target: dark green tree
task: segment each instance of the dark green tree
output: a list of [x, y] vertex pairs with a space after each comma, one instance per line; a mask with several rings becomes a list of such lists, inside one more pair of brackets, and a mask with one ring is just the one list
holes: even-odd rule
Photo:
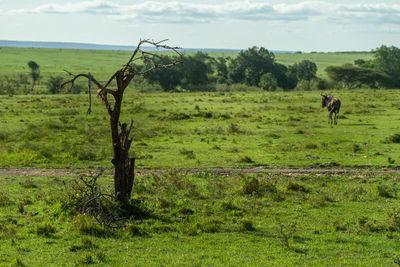
[[278, 87], [278, 83], [275, 77], [272, 73], [266, 73], [261, 76], [261, 77], [259, 85], [260, 88], [266, 91], [276, 91]]
[[40, 78], [40, 66], [34, 61], [29, 61], [27, 64], [30, 69], [30, 71], [29, 75], [32, 79], [32, 86], [31, 90], [32, 92], [36, 83]]
[[229, 60], [228, 69], [228, 76], [230, 80], [234, 83], [244, 83], [248, 85], [255, 86], [259, 84], [261, 76], [266, 73], [272, 73], [274, 68], [275, 56], [273, 53], [262, 47], [257, 47], [255, 46], [244, 51], [242, 50], [238, 55], [238, 56]]
[[[178, 86], [183, 78], [183, 74], [178, 67], [173, 68], [161, 69], [159, 68], [154, 70], [150, 72], [145, 73], [144, 76], [150, 83], [157, 83], [161, 86], [164, 91], [172, 91], [174, 90], [176, 86]], [[176, 59], [168, 56], [159, 56], [158, 60], [159, 64], [168, 64], [168, 62], [171, 62]]]
[[231, 58], [218, 57], [217, 59], [213, 61], [213, 65], [216, 71], [217, 78], [217, 82], [222, 83], [228, 83], [228, 72], [227, 61]]
[[373, 61], [371, 60], [358, 59], [354, 61], [354, 65], [365, 68], [373, 68], [375, 67]]
[[349, 64], [341, 66], [330, 66], [325, 69], [330, 79], [342, 85], [341, 87], [349, 89], [359, 88], [363, 85], [366, 85], [372, 88], [387, 87], [389, 84], [391, 79], [387, 74], [381, 71], [375, 69], [367, 68], [361, 68]]
[[390, 76], [394, 87], [400, 87], [400, 49], [394, 46], [388, 47], [383, 45], [375, 50], [374, 63], [377, 69], [386, 73]]
[[282, 64], [278, 63], [275, 62], [273, 65], [273, 69], [272, 74], [274, 75], [277, 80], [278, 86], [284, 90], [291, 90], [295, 88], [297, 84], [297, 77], [295, 73], [292, 73], [292, 67], [289, 67], [289, 68]]
[[211, 63], [212, 61], [209, 55], [201, 52], [198, 52], [192, 56], [187, 56], [183, 57], [183, 63], [177, 67], [182, 74], [183, 78], [181, 82], [183, 86], [189, 86], [203, 85], [209, 83], [209, 75], [213, 72]]
[[309, 60], [304, 60], [300, 62], [295, 64], [294, 64], [293, 68], [294, 66], [296, 73], [297, 77], [299, 80], [303, 80], [307, 82], [307, 89], [310, 90], [311, 85], [311, 81], [316, 78], [317, 67], [315, 63]]
[[[145, 77], [148, 81], [153, 83], [155, 82], [159, 83], [163, 90], [168, 91], [172, 91], [179, 85], [187, 87], [187, 89], [191, 90], [195, 90], [200, 85], [204, 85], [210, 82], [209, 75], [213, 73], [212, 66], [212, 58], [206, 54], [201, 52], [199, 52], [191, 56], [182, 56], [181, 59], [183, 63], [179, 65], [174, 68], [168, 69], [157, 69], [151, 72], [146, 73]], [[160, 56], [158, 60], [164, 64], [174, 59], [168, 56]]]

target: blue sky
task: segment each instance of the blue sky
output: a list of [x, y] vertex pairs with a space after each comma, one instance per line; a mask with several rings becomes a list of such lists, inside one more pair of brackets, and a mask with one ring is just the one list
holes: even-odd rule
[[0, 0], [0, 39], [7, 40], [77, 42], [119, 45], [136, 45], [139, 40], [148, 38], [156, 40], [169, 39], [169, 44], [186, 48], [226, 48], [245, 49], [254, 45], [261, 46], [271, 50], [316, 51], [368, 51], [383, 45], [392, 45], [400, 47], [400, 0], [363, 1], [359, 0], [319, 1], [296, 1], [290, 0], [276, 1], [246, 0], [248, 1], [226, 0], [187, 0], [183, 1], [165, 0], [144, 1], [114, 0], [65, 0], [61, 1], [49, 0]]

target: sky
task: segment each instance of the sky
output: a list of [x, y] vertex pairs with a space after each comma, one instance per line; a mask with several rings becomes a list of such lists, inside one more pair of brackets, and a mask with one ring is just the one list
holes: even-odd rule
[[316, 51], [369, 51], [383, 45], [400, 47], [400, 0], [341, 0], [335, 1], [253, 0], [186, 0], [182, 1], [168, 0], [140, 1], [130, 0], [0, 0], [0, 40], [73, 42], [114, 45], [125, 45], [134, 46], [142, 39], [160, 40], [168, 39], [168, 45], [186, 48], [213, 48], [246, 49], [253, 46], [265, 47], [270, 50], [301, 51], [305, 52]]

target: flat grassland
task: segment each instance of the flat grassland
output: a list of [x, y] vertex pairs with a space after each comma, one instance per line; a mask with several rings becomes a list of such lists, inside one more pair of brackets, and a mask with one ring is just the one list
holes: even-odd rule
[[[149, 93], [128, 92], [124, 100], [122, 121], [134, 120], [132, 153], [137, 157], [137, 168], [148, 169], [136, 178], [132, 196], [141, 208], [141, 219], [131, 218], [123, 228], [113, 229], [101, 226], [89, 217], [70, 209], [77, 194], [73, 189], [77, 177], [55, 175], [44, 177], [0, 175], [0, 265], [27, 266], [69, 266], [95, 264], [101, 266], [152, 266], [156, 265], [191, 266], [284, 266], [303, 265], [394, 266], [399, 263], [400, 222], [398, 172], [400, 145], [400, 98], [397, 90], [330, 91], [343, 102], [338, 125], [328, 126], [327, 112], [321, 108], [319, 92]], [[111, 167], [112, 156], [108, 116], [100, 99], [93, 99], [92, 114], [86, 115], [88, 95], [46, 95], [0, 96], [0, 168], [40, 167], [45, 168], [66, 168]], [[72, 53], [61, 60], [55, 55], [35, 58], [15, 56], [0, 63], [1, 72], [13, 74], [21, 70], [8, 70], [18, 62], [25, 65], [27, 60], [36, 60], [46, 73], [61, 72], [64, 67], [72, 72], [84, 72], [104, 66], [94, 60], [90, 63], [82, 59], [87, 52], [76, 58], [79, 51], [54, 51], [54, 53]], [[286, 173], [272, 172], [246, 173], [245, 168], [259, 167], [332, 168], [355, 169], [348, 173]], [[99, 71], [98, 76], [107, 78], [130, 54], [124, 51], [120, 59]], [[113, 178], [105, 175], [98, 180], [105, 192], [112, 192]], [[239, 169], [229, 174], [214, 173], [207, 170], [212, 167], [233, 167]], [[175, 170], [182, 168], [201, 170], [191, 174]], [[157, 172], [151, 168], [165, 169]], [[361, 166], [365, 171], [356, 171]]]
[[[193, 168], [261, 166], [278, 167], [334, 166], [351, 167], [357, 165], [375, 168], [398, 165], [399, 159], [400, 96], [396, 90], [332, 91], [342, 102], [338, 125], [328, 126], [328, 112], [321, 108], [319, 92], [285, 92], [219, 93], [162, 93], [146, 94], [134, 93], [126, 95], [122, 115], [122, 121], [134, 120], [133, 143], [132, 153], [136, 153], [137, 166], [141, 168]], [[93, 98], [92, 114], [86, 115], [88, 104], [87, 94], [75, 95], [57, 95], [1, 96], [0, 101], [0, 167], [89, 167], [110, 166], [112, 156], [108, 115], [99, 99]]]
[[[31, 60], [37, 62], [40, 66], [43, 81], [47, 81], [50, 75], [65, 75], [64, 69], [74, 73], [86, 73], [90, 71], [94, 76], [101, 80], [107, 79], [123, 64], [124, 64], [131, 54], [131, 51], [89, 50], [57, 49], [27, 48], [20, 48], [0, 47], [0, 73], [3, 75], [8, 75], [12, 76], [21, 73], [29, 73], [29, 68], [26, 63]], [[292, 65], [303, 60], [310, 60], [316, 63], [318, 70], [318, 75], [323, 77], [326, 75], [324, 71], [327, 66], [334, 65], [340, 65], [348, 63], [354, 63], [355, 60], [360, 59], [368, 60], [373, 58], [373, 53], [332, 53], [307, 53], [303, 54], [283, 53], [279, 53], [275, 54], [277, 62], [287, 65]], [[235, 57], [237, 53], [209, 53], [210, 56], [217, 57]], [[192, 53], [183, 53], [189, 55]]]

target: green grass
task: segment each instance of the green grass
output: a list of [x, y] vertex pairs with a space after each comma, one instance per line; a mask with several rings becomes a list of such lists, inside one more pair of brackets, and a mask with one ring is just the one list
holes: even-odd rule
[[[334, 91], [334, 95], [343, 101], [338, 125], [331, 127], [328, 123], [328, 112], [322, 109], [318, 92], [269, 93], [265, 92], [243, 93], [200, 93], [180, 94], [176, 93], [130, 94], [126, 96], [122, 112], [122, 121], [134, 120], [132, 153], [136, 155], [138, 168], [190, 168], [266, 166], [275, 167], [327, 166], [338, 165], [344, 167], [358, 165], [373, 167], [399, 166], [400, 146], [397, 141], [399, 133], [400, 122], [397, 118], [399, 114], [399, 96], [396, 90], [363, 90], [358, 91]], [[36, 95], [32, 96], [1, 96], [0, 101], [0, 167], [85, 167], [96, 166], [111, 167], [112, 152], [111, 148], [108, 115], [99, 99], [93, 99], [93, 114], [85, 115], [88, 103], [86, 95]]]
[[332, 52], [327, 53], [316, 53], [294, 54], [288, 54], [284, 53], [280, 54], [275, 54], [276, 61], [287, 66], [292, 65], [299, 62], [303, 60], [309, 60], [316, 63], [318, 70], [317, 75], [324, 78], [327, 78], [327, 74], [325, 73], [325, 69], [329, 66], [337, 66], [349, 63], [354, 65], [354, 61], [358, 59], [370, 60], [373, 59], [374, 55], [373, 53], [350, 53]]
[[[63, 209], [64, 197], [73, 178], [67, 177], [0, 177], [0, 265], [21, 264], [28, 266], [72, 266], [78, 264], [95, 264], [111, 266], [131, 265], [140, 266], [169, 265], [191, 265], [195, 262], [212, 266], [240, 265], [281, 266], [308, 265], [394, 266], [399, 257], [400, 224], [397, 176], [388, 174], [320, 175], [300, 175], [268, 174], [246, 175], [239, 173], [227, 176], [221, 176], [205, 173], [186, 175], [172, 173], [139, 176], [134, 187], [134, 198], [140, 199], [150, 212], [150, 218], [128, 222], [126, 227], [113, 230], [103, 229], [85, 216], [73, 214]], [[112, 187], [112, 177], [103, 177], [99, 180], [107, 191]], [[394, 195], [389, 197], [381, 194], [382, 186], [390, 189]]]
[[121, 67], [129, 57], [131, 53], [130, 51], [114, 51], [84, 50], [62, 49], [23, 48], [16, 48], [2, 47], [0, 50], [0, 72], [4, 75], [15, 75], [19, 73], [29, 73], [30, 69], [27, 65], [28, 61], [33, 60], [39, 64], [41, 73], [45, 81], [51, 75], [65, 74], [64, 69], [74, 73], [87, 73], [89, 70], [95, 77], [99, 77], [100, 80], [109, 78], [115, 71]]

